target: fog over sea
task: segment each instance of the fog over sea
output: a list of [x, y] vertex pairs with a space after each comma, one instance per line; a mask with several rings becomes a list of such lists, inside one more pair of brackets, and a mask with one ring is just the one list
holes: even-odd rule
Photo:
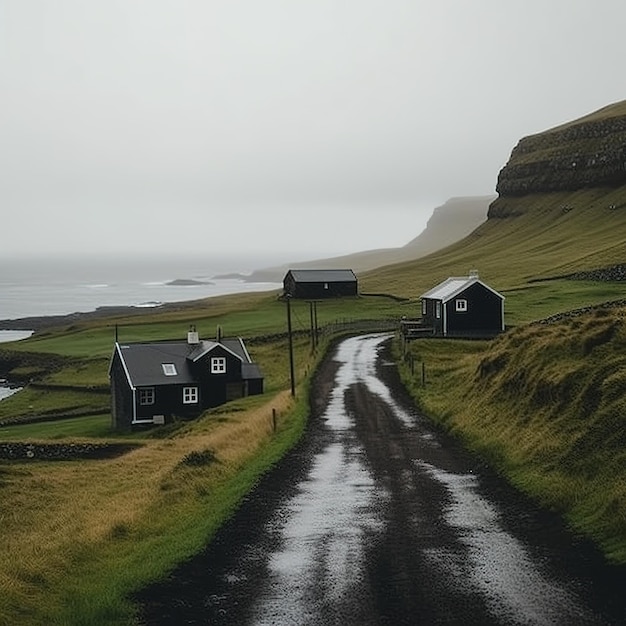
[[[162, 303], [177, 302], [233, 293], [280, 289], [281, 283], [256, 283], [234, 278], [215, 278], [225, 274], [249, 274], [254, 270], [287, 263], [284, 258], [279, 259], [268, 254], [246, 257], [186, 257], [182, 256], [138, 257], [82, 257], [0, 258], [0, 320], [69, 314], [76, 312], [91, 312], [101, 307], [118, 306], [154, 307]], [[173, 281], [184, 281], [192, 284], [169, 284]]]

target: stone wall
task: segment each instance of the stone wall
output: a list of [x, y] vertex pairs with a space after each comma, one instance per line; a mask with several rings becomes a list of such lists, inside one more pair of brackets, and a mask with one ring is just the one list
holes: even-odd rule
[[35, 443], [13, 442], [0, 443], [0, 459], [17, 460], [47, 460], [104, 459], [119, 456], [139, 447], [139, 444], [125, 443]]

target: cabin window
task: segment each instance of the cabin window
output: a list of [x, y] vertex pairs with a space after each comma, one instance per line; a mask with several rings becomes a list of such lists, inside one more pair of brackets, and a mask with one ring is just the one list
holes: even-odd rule
[[323, 287], [324, 287], [325, 290], [328, 290], [329, 288], [329, 286], [327, 282], [325, 282]]
[[199, 399], [198, 391], [198, 387], [183, 387], [183, 404], [197, 404]]
[[455, 308], [456, 312], [466, 312], [468, 309], [468, 305], [467, 300], [463, 299], [457, 299], [455, 302]]
[[162, 366], [163, 371], [165, 376], [175, 376], [177, 375], [177, 371], [175, 365], [170, 363], [163, 363]]
[[427, 312], [427, 304], [426, 300], [422, 300], [422, 315], [425, 316], [426, 316]]
[[139, 391], [139, 404], [143, 406], [149, 405], [153, 405], [155, 402], [155, 391], [153, 387], [147, 388], [141, 388], [137, 391]]
[[437, 319], [441, 318], [441, 302], [437, 300], [435, 309], [435, 314]]
[[211, 374], [222, 374], [226, 372], [226, 357], [212, 357], [211, 360]]

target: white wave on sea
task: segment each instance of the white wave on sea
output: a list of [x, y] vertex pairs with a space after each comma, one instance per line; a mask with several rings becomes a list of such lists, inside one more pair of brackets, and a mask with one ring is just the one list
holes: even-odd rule
[[263, 259], [249, 260], [199, 258], [155, 259], [65, 259], [3, 259], [0, 265], [0, 320], [11, 320], [31, 317], [63, 315], [79, 312], [89, 312], [100, 308], [121, 306], [156, 307], [163, 303], [187, 301], [234, 293], [278, 290], [282, 284], [271, 282], [250, 282], [232, 275], [238, 273], [242, 275], [266, 266]]

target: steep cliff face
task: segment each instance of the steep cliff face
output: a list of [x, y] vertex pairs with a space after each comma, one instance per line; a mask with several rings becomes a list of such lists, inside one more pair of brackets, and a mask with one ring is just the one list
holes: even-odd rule
[[616, 187], [626, 184], [626, 101], [611, 105], [573, 122], [521, 139], [512, 152], [509, 160], [499, 174], [496, 190], [501, 197], [517, 197], [535, 193], [570, 191], [592, 187]]

